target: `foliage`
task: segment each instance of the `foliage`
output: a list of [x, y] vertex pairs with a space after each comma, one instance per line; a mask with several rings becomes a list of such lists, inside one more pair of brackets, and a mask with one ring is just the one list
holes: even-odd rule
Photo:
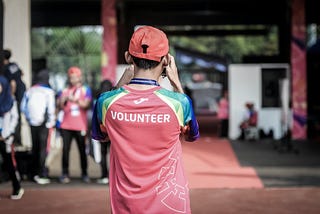
[[94, 85], [99, 80], [95, 79], [100, 77], [101, 61], [102, 31], [100, 26], [86, 26], [82, 27], [69, 28], [67, 27], [57, 28], [36, 28], [32, 29], [31, 42], [32, 59], [46, 58], [47, 62], [47, 68], [55, 75], [66, 75], [66, 72], [70, 66], [78, 66], [83, 70], [85, 82], [87, 82], [90, 86]]
[[272, 27], [269, 34], [265, 35], [253, 36], [243, 36], [239, 35], [235, 36], [226, 36], [222, 37], [212, 36], [197, 36], [192, 37], [188, 36], [172, 36], [169, 38], [171, 46], [176, 46], [188, 48], [203, 53], [224, 57], [231, 63], [241, 63], [243, 56], [248, 55], [255, 55], [272, 56], [278, 54], [278, 44], [277, 29], [274, 27]]
[[[32, 29], [31, 42], [32, 59], [47, 58], [47, 68], [55, 75], [66, 76], [66, 72], [70, 66], [79, 66], [83, 71], [86, 82], [92, 87], [96, 86], [99, 81], [101, 70], [102, 26], [83, 26], [71, 28], [67, 27], [53, 28], [36, 28]], [[222, 37], [212, 36], [169, 36], [171, 46], [178, 46], [208, 54], [216, 55], [226, 58], [229, 63], [241, 63], [244, 55], [265, 55], [270, 56], [278, 54], [278, 40], [276, 27], [270, 27], [270, 31], [267, 35], [255, 36], [226, 36]], [[224, 26], [223, 29], [229, 29], [236, 28], [236, 26]]]

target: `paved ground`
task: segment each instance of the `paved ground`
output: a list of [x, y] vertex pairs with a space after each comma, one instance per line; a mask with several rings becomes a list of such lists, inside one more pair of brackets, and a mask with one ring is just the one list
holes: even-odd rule
[[[209, 214], [213, 213], [224, 214], [303, 214], [318, 214], [320, 211], [319, 197], [320, 199], [320, 188], [281, 188], [279, 189], [267, 188], [265, 189], [191, 189], [190, 193], [191, 197], [191, 208], [193, 214]], [[106, 187], [66, 187], [62, 188], [49, 188], [51, 187], [41, 188], [37, 187], [33, 188], [28, 188], [23, 199], [16, 201], [8, 200], [4, 195], [9, 194], [9, 189], [1, 189], [0, 213], [11, 214], [21, 213], [28, 214], [36, 214], [40, 213], [53, 214], [61, 213], [74, 214], [91, 214], [110, 213], [109, 200]]]
[[[264, 184], [264, 188], [194, 188], [190, 190], [191, 200], [191, 207], [194, 214], [209, 214], [213, 213], [230, 214], [248, 214], [246, 213], [261, 214], [297, 214], [303, 213], [312, 214], [316, 214], [320, 213], [320, 142], [293, 142], [295, 147], [299, 150], [299, 154], [293, 153], [279, 153], [275, 147], [279, 142], [267, 140], [260, 140], [255, 142], [247, 141], [229, 141], [241, 166], [246, 167], [253, 167]], [[100, 175], [99, 165], [95, 163], [92, 159], [89, 159], [89, 173], [93, 182], [89, 184], [82, 183], [79, 178], [79, 159], [77, 149], [73, 143], [71, 157], [72, 161], [71, 168], [72, 183], [64, 185], [58, 183], [57, 178], [60, 174], [60, 167], [61, 155], [58, 153], [52, 160], [50, 167], [50, 174], [52, 177], [52, 183], [45, 186], [40, 186], [28, 181], [23, 181], [22, 184], [26, 191], [25, 195], [21, 201], [13, 201], [8, 198], [11, 190], [10, 183], [4, 183], [0, 184], [0, 213], [12, 214], [17, 213], [35, 214], [42, 213], [66, 213], [70, 214], [77, 213], [91, 214], [100, 213], [110, 213], [109, 204], [108, 185], [99, 185], [94, 182]], [[205, 137], [211, 139], [213, 143], [217, 139], [211, 130], [216, 127], [203, 126], [202, 131], [206, 133]]]
[[293, 141], [292, 144], [298, 153], [293, 151], [285, 152], [281, 152], [276, 148], [279, 144], [279, 141], [265, 140], [261, 140], [257, 141], [231, 141], [231, 144], [236, 154], [241, 165], [254, 167], [260, 178], [263, 182], [265, 187], [320, 187], [320, 142], [306, 141]]

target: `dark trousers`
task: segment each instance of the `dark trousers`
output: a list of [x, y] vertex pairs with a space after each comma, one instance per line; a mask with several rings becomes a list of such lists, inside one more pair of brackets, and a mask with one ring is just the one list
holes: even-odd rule
[[220, 130], [219, 137], [228, 137], [228, 132], [229, 120], [227, 119], [221, 119], [220, 122]]
[[17, 103], [18, 109], [17, 107], [18, 111], [18, 115], [19, 115], [18, 119], [18, 123], [15, 130], [15, 135], [14, 133], [15, 137], [14, 142], [16, 145], [22, 145], [21, 132], [21, 111], [19, 107], [21, 102], [18, 101]]
[[49, 129], [44, 126], [46, 125], [41, 125], [43, 126], [31, 126], [32, 147], [32, 155], [33, 171], [32, 175], [38, 175], [41, 177], [47, 177], [48, 175], [47, 170], [45, 165], [47, 154], [47, 145]]
[[16, 169], [13, 162], [12, 151], [11, 153], [7, 153], [6, 150], [6, 146], [5, 142], [1, 141], [0, 142], [0, 150], [3, 160], [5, 169], [7, 170], [9, 177], [12, 183], [13, 191], [13, 192], [17, 192], [20, 188], [20, 182], [17, 177], [16, 170]]
[[107, 156], [110, 146], [110, 141], [106, 142], [101, 142], [101, 160], [100, 164], [101, 168], [101, 177], [104, 178], [106, 177], [109, 178], [109, 172], [107, 162]]
[[293, 150], [292, 139], [292, 135], [291, 130], [287, 130], [284, 134], [285, 135], [281, 138], [280, 145], [280, 149], [286, 150], [288, 151]]
[[62, 173], [65, 175], [69, 175], [69, 157], [71, 145], [73, 138], [76, 140], [80, 156], [81, 167], [82, 171], [82, 176], [86, 176], [87, 174], [87, 165], [86, 144], [86, 136], [82, 135], [81, 131], [78, 131], [61, 129], [61, 133], [63, 141], [63, 145], [62, 166]]
[[22, 145], [21, 132], [21, 118], [19, 115], [18, 122], [18, 123], [15, 130], [15, 135], [14, 133], [15, 137], [15, 141], [14, 141], [16, 145]]

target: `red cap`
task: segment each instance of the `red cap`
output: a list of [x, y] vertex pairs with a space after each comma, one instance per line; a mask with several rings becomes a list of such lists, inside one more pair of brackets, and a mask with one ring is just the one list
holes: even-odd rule
[[81, 76], [82, 73], [80, 68], [75, 66], [71, 67], [68, 69], [68, 74], [69, 76], [73, 74], [78, 75], [76, 76]]
[[129, 51], [130, 55], [134, 56], [134, 57], [146, 59], [155, 61], [160, 62], [162, 57], [168, 54], [169, 50], [169, 42], [165, 33], [162, 31], [156, 28], [149, 26], [142, 26], [137, 29], [133, 34], [130, 41], [129, 47]]

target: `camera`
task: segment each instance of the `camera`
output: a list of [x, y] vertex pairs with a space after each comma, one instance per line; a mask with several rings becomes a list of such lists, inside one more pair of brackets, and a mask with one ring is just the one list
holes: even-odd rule
[[167, 75], [166, 72], [166, 68], [164, 68], [161, 74], [161, 75], [164, 79]]

